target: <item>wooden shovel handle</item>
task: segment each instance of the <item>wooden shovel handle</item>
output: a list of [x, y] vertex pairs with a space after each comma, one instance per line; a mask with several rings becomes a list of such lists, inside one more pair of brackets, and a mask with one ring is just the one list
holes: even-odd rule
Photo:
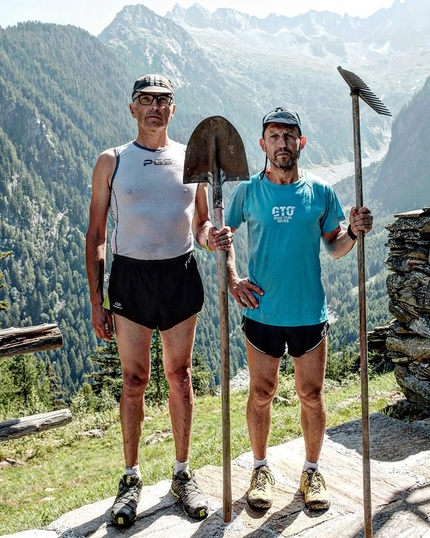
[[[223, 455], [223, 518], [224, 522], [228, 523], [232, 521], [232, 499], [231, 476], [231, 453], [230, 430], [230, 375], [229, 352], [229, 328], [228, 305], [227, 273], [226, 254], [224, 250], [217, 250], [218, 289], [220, 317], [220, 345], [221, 367], [222, 409], [222, 433]], [[223, 208], [214, 208], [214, 224], [220, 230], [224, 225]]]

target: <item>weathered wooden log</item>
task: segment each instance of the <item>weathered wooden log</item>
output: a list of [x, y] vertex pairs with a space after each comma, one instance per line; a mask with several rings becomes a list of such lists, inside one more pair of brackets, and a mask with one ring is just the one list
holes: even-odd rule
[[70, 409], [64, 409], [60, 410], [39, 414], [21, 418], [11, 419], [0, 423], [0, 442], [18, 438], [52, 429], [69, 424], [72, 420], [72, 415]]
[[61, 332], [56, 324], [44, 324], [37, 326], [26, 327], [20, 328], [11, 328], [0, 330], [0, 358], [5, 358], [20, 354], [33, 353], [39, 351], [45, 351], [60, 348], [63, 344], [63, 338]]

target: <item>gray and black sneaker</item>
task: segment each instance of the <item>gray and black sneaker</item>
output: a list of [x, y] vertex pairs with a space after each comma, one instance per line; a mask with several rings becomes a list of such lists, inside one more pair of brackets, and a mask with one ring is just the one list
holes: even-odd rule
[[119, 482], [118, 492], [111, 510], [111, 522], [118, 527], [125, 527], [131, 525], [136, 519], [136, 512], [140, 497], [143, 484], [142, 479], [135, 475], [124, 475]]
[[208, 502], [206, 498], [198, 488], [194, 474], [190, 469], [185, 471], [181, 471], [176, 474], [173, 474], [172, 478], [171, 493], [182, 502], [184, 510], [189, 516], [195, 519], [203, 519], [207, 517], [208, 513]]

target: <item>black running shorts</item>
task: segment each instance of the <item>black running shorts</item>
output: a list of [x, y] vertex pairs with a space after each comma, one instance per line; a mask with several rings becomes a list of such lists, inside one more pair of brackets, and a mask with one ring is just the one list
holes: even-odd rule
[[299, 357], [316, 348], [321, 343], [328, 333], [329, 325], [328, 321], [314, 325], [294, 327], [285, 327], [273, 326], [260, 323], [245, 317], [242, 318], [242, 328], [250, 344], [259, 351], [275, 358], [281, 358], [286, 352], [293, 357]]
[[191, 252], [176, 258], [164, 260], [138, 260], [124, 256], [114, 255], [108, 289], [109, 305], [111, 312], [151, 329], [167, 330], [191, 317], [202, 309], [204, 297], [203, 287], [196, 262]]

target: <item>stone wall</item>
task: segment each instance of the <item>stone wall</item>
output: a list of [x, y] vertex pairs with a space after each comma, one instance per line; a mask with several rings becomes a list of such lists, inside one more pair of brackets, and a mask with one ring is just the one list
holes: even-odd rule
[[389, 231], [388, 242], [389, 253], [386, 262], [390, 271], [387, 281], [387, 287], [389, 298], [389, 310], [395, 318], [388, 327], [377, 329], [369, 339], [369, 349], [376, 349], [376, 344], [386, 348], [386, 357], [395, 364], [394, 372], [398, 383], [407, 399], [423, 407], [430, 407], [430, 233], [430, 208], [395, 215], [397, 220], [386, 227]]

